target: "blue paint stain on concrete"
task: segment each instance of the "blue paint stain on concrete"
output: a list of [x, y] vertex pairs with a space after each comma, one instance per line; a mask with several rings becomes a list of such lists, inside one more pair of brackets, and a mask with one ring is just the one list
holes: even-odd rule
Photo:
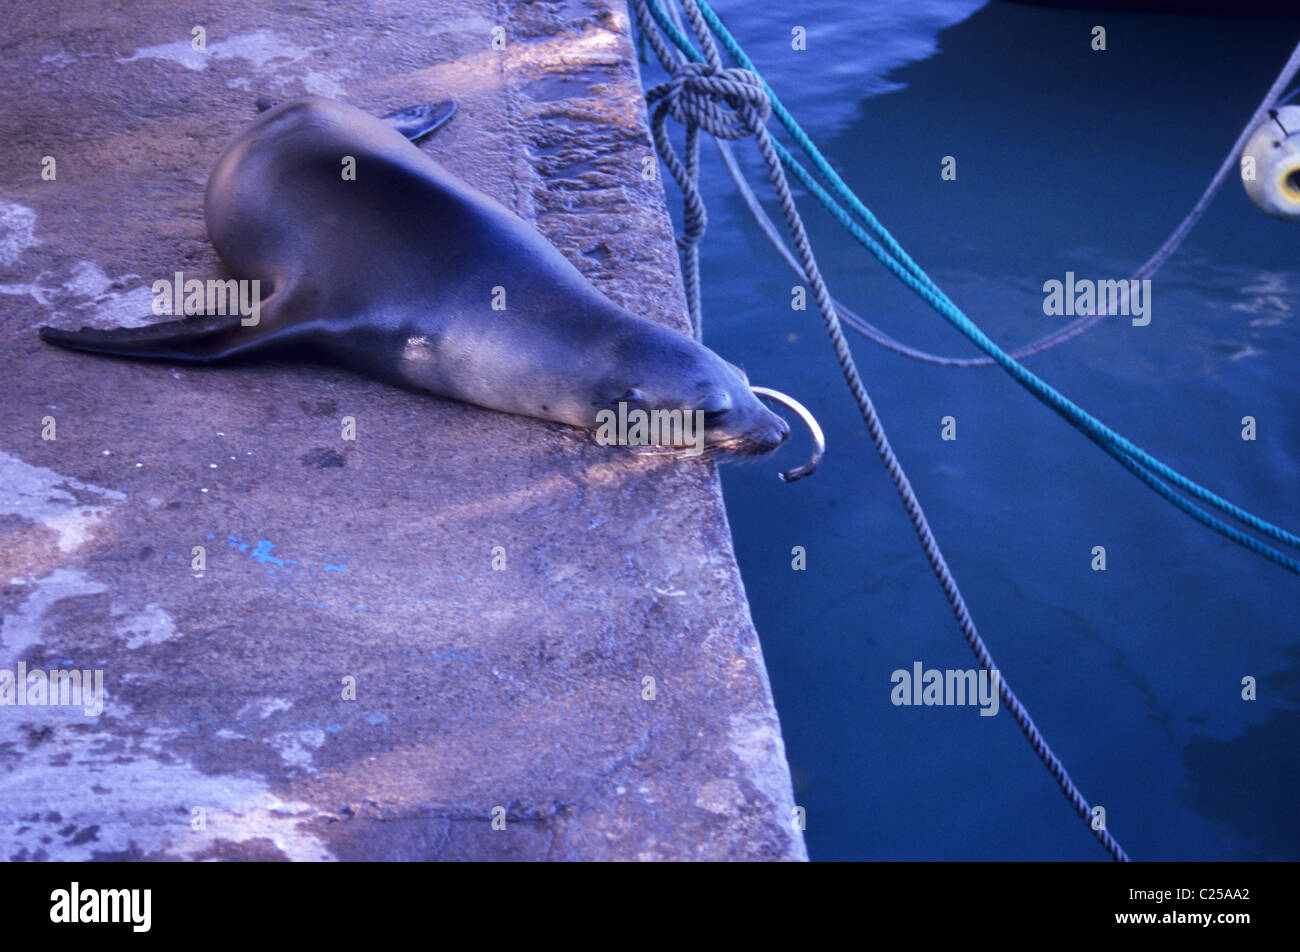
[[[229, 547], [249, 555], [255, 562], [269, 566], [268, 574], [275, 576], [277, 567], [287, 573], [292, 574], [292, 566], [304, 567], [313, 572], [317, 566], [309, 562], [301, 562], [295, 559], [280, 558], [272, 553], [277, 545], [267, 539], [261, 539], [253, 546], [234, 535], [227, 535], [227, 543]], [[345, 572], [348, 568], [345, 554], [329, 554], [321, 567], [325, 571]]]
[[298, 565], [297, 560], [285, 560], [275, 557], [271, 553], [276, 546], [268, 540], [263, 539], [259, 541], [251, 554], [252, 558], [259, 563], [275, 565], [284, 568], [288, 565]]

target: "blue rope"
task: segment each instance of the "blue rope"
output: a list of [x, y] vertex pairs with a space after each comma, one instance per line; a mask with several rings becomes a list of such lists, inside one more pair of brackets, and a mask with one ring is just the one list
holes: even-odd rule
[[[993, 344], [972, 323], [973, 333], [969, 337], [1015, 378], [1063, 416], [1081, 432], [1141, 479], [1160, 495], [1194, 518], [1228, 538], [1300, 575], [1300, 562], [1227, 525], [1202, 509], [1186, 501], [1157, 479], [1159, 472], [1141, 464], [1145, 453], [1108, 429]], [[832, 214], [897, 277], [929, 303], [933, 296], [917, 285], [917, 279], [902, 270], [898, 263], [884, 254], [879, 245], [836, 205]], [[1297, 540], [1284, 531], [1265, 523], [1170, 470], [1174, 476], [1217, 501], [1218, 507], [1251, 524], [1250, 520], [1257, 521], [1265, 532], [1294, 546]], [[825, 195], [819, 184], [791, 158], [797, 178], [813, 193]], [[778, 153], [789, 159], [789, 153], [776, 142]], [[1137, 452], [1133, 454], [1123, 452], [1125, 444]], [[1108, 440], [1105, 434], [1111, 434], [1116, 440]]]
[[[1300, 549], [1300, 538], [1232, 504], [1159, 461], [1065, 397], [997, 346], [959, 309], [905, 251], [843, 181], [781, 103], [769, 85], [759, 76], [759, 81], [770, 99], [771, 109], [836, 194], [858, 215], [871, 234], [864, 232], [782, 145], [772, 141], [782, 162], [818, 200], [885, 267], [1010, 374], [1019, 383], [1109, 453], [1155, 491], [1183, 511], [1225, 537], [1300, 575], [1300, 562], [1231, 527], [1183, 499], [1157, 480], [1163, 480], [1284, 545]], [[705, 0], [697, 0], [703, 19], [737, 63], [758, 75], [753, 64]], [[656, 0], [646, 0], [648, 11], [667, 36], [693, 62], [704, 62], [703, 57], [665, 15]]]

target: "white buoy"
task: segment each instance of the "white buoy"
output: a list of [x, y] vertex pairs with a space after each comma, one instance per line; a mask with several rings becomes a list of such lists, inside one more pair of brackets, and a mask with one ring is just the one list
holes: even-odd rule
[[1300, 105], [1288, 105], [1276, 110], [1275, 116], [1266, 119], [1253, 133], [1243, 149], [1241, 167], [1243, 184], [1248, 195], [1257, 206], [1268, 214], [1289, 221], [1300, 221]]

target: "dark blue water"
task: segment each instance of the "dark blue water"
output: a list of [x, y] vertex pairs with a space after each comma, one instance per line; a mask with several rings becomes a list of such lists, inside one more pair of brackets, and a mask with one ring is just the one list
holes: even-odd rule
[[[999, 667], [1115, 835], [1136, 859], [1300, 859], [1300, 579], [1203, 528], [1160, 499], [997, 368], [945, 369], [912, 362], [850, 335], [863, 376]], [[1010, 350], [1067, 320], [1043, 315], [1043, 281], [1065, 277], [1124, 278], [1155, 250], [1195, 201], [1300, 35], [1300, 23], [1059, 12], [994, 3], [809, 2], [789, 8], [720, 1], [717, 9], [773, 87], [851, 186], [967, 314]], [[802, 398], [823, 423], [831, 451], [816, 477], [785, 487], [775, 472], [802, 459], [797, 439], [773, 461], [727, 468], [723, 480], [738, 556], [771, 677], [813, 859], [1105, 859], [1008, 716], [980, 717], [974, 707], [896, 707], [889, 702], [893, 670], [975, 666], [844, 386], [815, 309], [791, 311], [793, 277], [754, 228], [711, 147], [702, 177], [711, 217], [703, 254], [705, 341], [761, 383]], [[1035, 372], [1130, 439], [1202, 484], [1292, 531], [1300, 530], [1299, 228], [1264, 217], [1233, 179], [1155, 283], [1150, 327], [1113, 320], [1029, 363]], [[976, 355], [976, 351], [798, 193], [831, 292], [898, 339], [942, 353]], [[809, 51], [790, 50], [791, 26], [808, 28]], [[1090, 51], [1090, 28], [1107, 26], [1108, 50]], [[957, 157], [958, 180], [940, 181], [942, 156]], [[755, 183], [762, 165], [748, 144], [740, 154]], [[940, 440], [941, 417], [957, 418], [957, 440]], [[791, 570], [791, 547], [807, 548], [807, 571]], [[1106, 546], [1107, 571], [1089, 568], [1094, 545]], [[1256, 417], [1258, 440], [1242, 441], [1240, 419]], [[1258, 680], [1258, 700], [1241, 700], [1244, 676]]]

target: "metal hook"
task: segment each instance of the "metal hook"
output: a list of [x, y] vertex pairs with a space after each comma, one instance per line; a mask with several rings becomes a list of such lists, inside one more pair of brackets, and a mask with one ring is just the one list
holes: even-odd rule
[[815, 418], [806, 408], [789, 396], [772, 389], [750, 385], [750, 389], [756, 397], [776, 403], [795, 413], [805, 425], [813, 441], [813, 455], [805, 464], [779, 474], [780, 478], [788, 484], [812, 474], [820, 464], [825, 452], [825, 441], [823, 431]]

